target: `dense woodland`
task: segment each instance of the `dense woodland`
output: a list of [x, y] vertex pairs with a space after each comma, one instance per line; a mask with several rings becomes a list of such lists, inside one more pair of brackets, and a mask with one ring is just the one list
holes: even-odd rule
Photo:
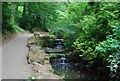
[[55, 3], [49, 2], [43, 2], [39, 3], [37, 2], [33, 2], [27, 3], [21, 2], [13, 3], [7, 2], [2, 4], [2, 33], [5, 34], [8, 32], [14, 33], [23, 32], [31, 32], [38, 31], [36, 32], [43, 31], [48, 32], [52, 35], [54, 35], [58, 38], [62, 38], [66, 41], [64, 43], [65, 49], [72, 52], [71, 54], [77, 55], [76, 59], [81, 58], [87, 61], [87, 63], [88, 67], [96, 70], [100, 70], [99, 66], [100, 67], [104, 67], [109, 68], [109, 74], [112, 79], [112, 81], [120, 81], [120, 40], [119, 42], [120, 36], [120, 3], [109, 2], [109, 3], [102, 2], [96, 3], [98, 2], [86, 2], [82, 3], [74, 2], [76, 3], [68, 2], [58, 2], [60, 3], [54, 2]]

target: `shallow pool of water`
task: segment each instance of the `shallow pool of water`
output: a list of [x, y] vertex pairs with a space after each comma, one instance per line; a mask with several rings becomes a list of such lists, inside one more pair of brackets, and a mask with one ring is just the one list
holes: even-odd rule
[[65, 55], [63, 55], [59, 58], [55, 59], [51, 58], [50, 62], [53, 69], [53, 73], [54, 73], [60, 76], [64, 79], [86, 79], [86, 80], [90, 79], [94, 77], [94, 74], [93, 73], [88, 71], [84, 66], [83, 68], [83, 64], [71, 62]]

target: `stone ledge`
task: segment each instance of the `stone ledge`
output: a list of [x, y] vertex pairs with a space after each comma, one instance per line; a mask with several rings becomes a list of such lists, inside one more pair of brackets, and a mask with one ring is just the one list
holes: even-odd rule
[[[35, 39], [37, 38], [34, 36], [33, 36], [29, 38], [27, 43], [29, 43], [27, 45], [29, 49], [28, 55], [27, 56], [27, 60], [29, 64], [32, 64], [33, 75], [36, 76], [37, 79], [62, 79], [61, 77], [56, 75], [52, 73], [52, 68], [49, 62], [49, 58], [45, 52], [45, 50], [41, 50], [41, 49], [38, 45], [39, 41]], [[64, 80], [60, 80], [62, 81]]]

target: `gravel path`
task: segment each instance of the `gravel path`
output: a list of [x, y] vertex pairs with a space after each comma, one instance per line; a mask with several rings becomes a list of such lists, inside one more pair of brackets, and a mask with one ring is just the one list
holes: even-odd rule
[[27, 41], [27, 39], [31, 36], [33, 35], [31, 34], [22, 34], [20, 35], [19, 35], [8, 41], [7, 43], [3, 44], [2, 49], [2, 79], [27, 79], [30, 74], [32, 74], [31, 70], [31, 66], [28, 64], [27, 63], [26, 56], [28, 53], [28, 48], [26, 47]]

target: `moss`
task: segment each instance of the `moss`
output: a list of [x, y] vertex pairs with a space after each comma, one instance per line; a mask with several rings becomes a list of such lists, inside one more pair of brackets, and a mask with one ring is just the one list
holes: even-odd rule
[[34, 33], [35, 38], [36, 37], [40, 37], [40, 33]]
[[48, 56], [51, 58], [58, 58], [62, 55], [53, 53]]
[[41, 43], [42, 47], [54, 47], [55, 43], [54, 42], [56, 38], [54, 35], [44, 35], [46, 36], [42, 36], [41, 39], [42, 40]]

